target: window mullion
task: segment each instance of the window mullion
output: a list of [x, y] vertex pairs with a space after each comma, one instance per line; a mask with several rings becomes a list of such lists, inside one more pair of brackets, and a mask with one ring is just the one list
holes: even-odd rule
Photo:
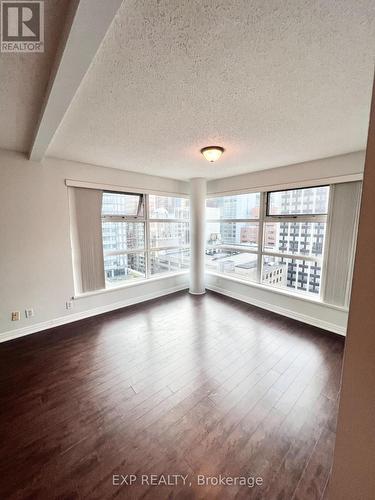
[[293, 215], [279, 216], [269, 216], [265, 215], [265, 222], [286, 223], [321, 223], [325, 223], [327, 219], [327, 215], [297, 215], [291, 216]]
[[258, 243], [257, 266], [257, 279], [258, 283], [262, 283], [262, 278], [263, 256], [263, 246], [264, 232], [264, 228], [266, 209], [266, 201], [267, 197], [265, 192], [260, 192], [260, 209], [259, 218], [258, 239]]
[[158, 218], [149, 218], [149, 222], [152, 223], [188, 223], [189, 221], [189, 219], [168, 218], [167, 219], [159, 218]]
[[137, 218], [139, 217], [127, 216], [113, 215], [105, 214], [107, 215], [102, 215], [102, 221], [107, 222], [137, 222], [141, 223], [145, 221], [145, 217]]
[[235, 219], [231, 218], [233, 219], [206, 219], [206, 222], [209, 223], [257, 223], [259, 222], [259, 218], [253, 218], [239, 219]]
[[110, 250], [104, 250], [103, 253], [104, 257], [117, 256], [132, 254], [136, 254], [145, 253], [145, 248], [135, 248], [134, 249], [130, 249]]
[[281, 258], [289, 259], [302, 260], [312, 262], [322, 263], [322, 257], [320, 256], [306, 255], [298, 254], [284, 253], [268, 251], [264, 250], [263, 255]]
[[332, 212], [333, 199], [335, 190], [335, 185], [330, 187], [328, 203], [328, 212], [326, 222], [326, 226], [325, 237], [323, 241], [322, 264], [321, 268], [320, 291], [320, 295], [323, 301], [325, 300], [326, 278], [327, 267], [328, 253], [329, 245], [331, 237]]
[[210, 249], [219, 248], [233, 250], [234, 250], [241, 253], [248, 253], [257, 254], [259, 250], [259, 245], [258, 248], [244, 246], [232, 244], [224, 244], [222, 243], [215, 246], [216, 245], [206, 245], [207, 248], [212, 248]]
[[149, 216], [150, 218], [149, 207], [149, 196], [147, 193], [145, 196], [145, 250], [146, 248], [145, 256], [146, 270], [145, 268], [146, 279], [150, 277], [151, 273], [150, 266], [151, 268], [151, 261], [150, 263], [151, 258], [150, 249], [150, 221]]
[[155, 252], [167, 250], [180, 249], [185, 250], [190, 248], [190, 245], [188, 244], [184, 245], [182, 245], [176, 246], [177, 245], [171, 246], [152, 247], [150, 247], [148, 251], [151, 252]]

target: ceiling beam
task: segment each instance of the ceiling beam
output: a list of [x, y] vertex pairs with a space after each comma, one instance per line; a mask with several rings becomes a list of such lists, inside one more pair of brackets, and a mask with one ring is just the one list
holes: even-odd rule
[[30, 160], [37, 161], [42, 160], [52, 140], [96, 53], [123, 0], [80, 0], [72, 2], [71, 9], [69, 13], [66, 28], [58, 51], [54, 68], [52, 72], [45, 99], [30, 152]]

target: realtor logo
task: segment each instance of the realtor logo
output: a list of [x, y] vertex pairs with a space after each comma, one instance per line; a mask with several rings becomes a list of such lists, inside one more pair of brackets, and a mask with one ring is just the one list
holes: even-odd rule
[[7, 0], [1, 0], [1, 52], [44, 52], [44, 5], [43, 1], [29, 1]]

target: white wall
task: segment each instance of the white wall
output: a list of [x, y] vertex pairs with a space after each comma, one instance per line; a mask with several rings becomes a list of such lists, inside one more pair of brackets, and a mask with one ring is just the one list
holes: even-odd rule
[[[21, 154], [0, 150], [0, 341], [12, 337], [12, 331], [22, 329], [20, 333], [27, 333], [56, 324], [67, 319], [79, 319], [89, 312], [98, 312], [188, 287], [188, 275], [167, 278], [76, 300], [71, 311], [66, 311], [65, 304], [74, 294], [71, 254], [68, 199], [65, 178], [142, 189], [188, 194], [190, 185], [184, 182], [61, 160], [46, 158], [42, 164], [29, 161]], [[25, 319], [24, 310], [29, 307], [35, 308], [35, 317]], [[11, 311], [21, 310], [21, 321], [11, 321]]]
[[375, 87], [374, 85], [370, 118], [360, 217], [348, 329], [348, 336], [346, 342], [342, 378], [342, 382], [332, 474], [329, 482], [327, 498], [331, 500], [375, 500], [375, 476], [374, 472], [375, 456], [374, 420], [375, 412], [375, 371], [374, 367], [375, 353], [375, 267], [374, 263], [375, 247], [374, 219], [375, 213]]
[[[309, 185], [321, 185], [327, 183], [344, 182], [362, 179], [364, 166], [365, 152], [358, 152], [319, 160], [236, 176], [228, 178], [209, 181], [207, 188], [208, 194], [228, 194], [234, 192], [265, 190], [288, 187], [297, 187]], [[207, 274], [206, 279], [207, 288], [232, 297], [278, 313], [325, 329], [342, 335], [346, 334], [348, 310], [296, 297], [261, 286], [241, 283], [226, 277]]]
[[[0, 150], [0, 341], [12, 338], [15, 333], [24, 334], [96, 313], [188, 287], [188, 275], [171, 277], [76, 300], [71, 311], [66, 311], [65, 304], [74, 294], [70, 241], [68, 197], [64, 179], [69, 179], [141, 189], [186, 194], [190, 191], [188, 183], [180, 181], [48, 158], [41, 164], [29, 161], [23, 155]], [[255, 190], [265, 187], [288, 185], [319, 184], [324, 178], [326, 182], [354, 180], [361, 178], [365, 154], [362, 152], [208, 182], [208, 193]], [[271, 310], [344, 334], [346, 329], [347, 312], [327, 306], [286, 296], [279, 293], [232, 281], [224, 277], [213, 277], [207, 276], [207, 287]], [[24, 308], [33, 307], [36, 315], [28, 320], [24, 315]], [[12, 322], [10, 313], [15, 310], [21, 311], [21, 321]]]
[[214, 291], [259, 307], [324, 329], [344, 336], [346, 332], [348, 314], [347, 310], [328, 305], [301, 297], [294, 297], [284, 292], [260, 285], [243, 283], [221, 276], [210, 274], [206, 274], [206, 288]]
[[299, 187], [309, 185], [319, 185], [337, 182], [345, 182], [357, 180], [361, 180], [363, 173], [365, 157], [365, 151], [358, 152], [322, 159], [266, 170], [231, 177], [222, 179], [212, 180], [208, 182], [207, 189], [208, 194], [223, 193], [234, 191], [259, 190], [282, 189], [285, 187]]

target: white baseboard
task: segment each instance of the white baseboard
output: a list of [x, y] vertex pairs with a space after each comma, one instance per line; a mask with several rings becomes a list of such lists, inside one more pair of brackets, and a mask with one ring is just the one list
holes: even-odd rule
[[170, 288], [142, 295], [91, 309], [38, 323], [25, 327], [0, 333], [0, 343], [42, 331], [48, 329], [80, 320], [132, 305], [174, 293], [188, 288], [188, 285], [180, 285]]
[[245, 302], [258, 307], [304, 323], [344, 336], [346, 335], [346, 328], [339, 325], [322, 320], [321, 319], [305, 315], [273, 304], [267, 303], [239, 293], [225, 290], [225, 289], [211, 284], [206, 286], [207, 289], [243, 302]]
[[[142, 302], [180, 291], [188, 289], [188, 285], [179, 285], [167, 289], [143, 295], [87, 310], [38, 323], [25, 327], [0, 333], [0, 343], [69, 323], [108, 312]], [[231, 292], [223, 288], [213, 285], [207, 285], [207, 289], [235, 299], [284, 316], [315, 326], [343, 336], [346, 336], [346, 328], [323, 320], [286, 309], [282, 307], [270, 304], [239, 293]]]

